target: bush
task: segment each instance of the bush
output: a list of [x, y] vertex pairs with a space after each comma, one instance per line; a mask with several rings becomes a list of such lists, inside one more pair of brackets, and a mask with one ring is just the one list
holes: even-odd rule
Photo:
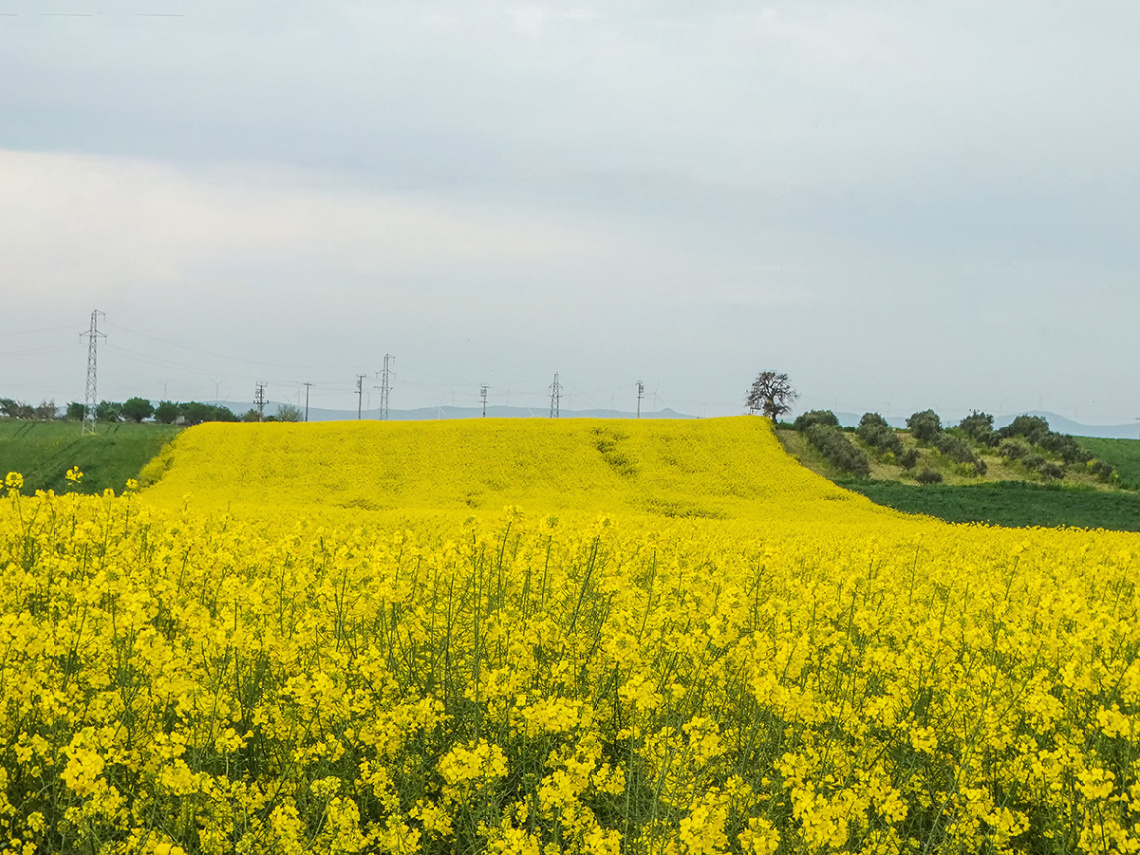
[[896, 431], [877, 413], [865, 413], [861, 419], [856, 434], [862, 441], [875, 448], [883, 455], [891, 454], [896, 458], [903, 454], [903, 444]]
[[823, 455], [836, 468], [851, 475], [864, 478], [870, 476], [870, 465], [866, 454], [852, 443], [837, 427], [818, 424], [808, 426], [805, 432], [807, 438]]
[[928, 468], [923, 470], [916, 476], [916, 480], [921, 484], [925, 485], [943, 482], [943, 477], [940, 472]]
[[1027, 456], [1029, 449], [1023, 444], [1019, 442], [1007, 440], [1002, 442], [998, 450], [999, 454], [1011, 461], [1017, 461], [1022, 460]]
[[932, 410], [928, 410], [914, 413], [908, 418], [906, 423], [913, 436], [920, 441], [927, 442], [933, 441], [943, 430], [939, 416]]
[[996, 446], [1000, 440], [993, 428], [993, 415], [973, 410], [970, 415], [963, 419], [957, 427], [969, 438], [974, 441], [991, 447]]
[[1066, 471], [1060, 466], [1052, 462], [1043, 462], [1039, 469], [1040, 474], [1044, 477], [1050, 479], [1063, 479]]
[[920, 456], [918, 450], [914, 448], [910, 448], [903, 452], [898, 458], [899, 465], [908, 470], [913, 469], [918, 463]]
[[1062, 458], [1066, 464], [1084, 463], [1091, 459], [1093, 455], [1081, 447], [1075, 438], [1067, 434], [1049, 433], [1041, 438], [1037, 444], [1043, 449]]
[[814, 410], [802, 414], [796, 418], [793, 424], [794, 428], [798, 431], [805, 431], [810, 425], [821, 425], [839, 428], [839, 421], [833, 412], [828, 410]]
[[940, 453], [952, 460], [963, 463], [972, 463], [976, 458], [971, 448], [967, 442], [957, 437], [947, 434], [941, 434], [935, 438], [934, 445]]
[[1098, 480], [1104, 483], [1111, 483], [1119, 479], [1114, 466], [1096, 458], [1087, 461], [1086, 466], [1090, 473], [1097, 477]]
[[1009, 425], [996, 431], [1000, 438], [1023, 437], [1033, 444], [1039, 444], [1040, 440], [1051, 433], [1047, 420], [1041, 417], [1028, 415], [1019, 415]]

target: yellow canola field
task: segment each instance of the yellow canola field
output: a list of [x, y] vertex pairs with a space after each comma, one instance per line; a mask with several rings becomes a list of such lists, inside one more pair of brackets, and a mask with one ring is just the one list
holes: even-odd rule
[[1138, 535], [950, 526], [877, 508], [809, 474], [786, 457], [760, 418], [683, 423], [523, 422], [207, 427], [188, 430], [148, 474], [157, 484], [119, 497], [23, 496], [12, 477], [0, 517], [0, 828], [9, 852], [336, 852], [525, 853], [1134, 852], [1140, 849]]
[[755, 520], [758, 515], [796, 520], [821, 514], [831, 517], [830, 502], [847, 502], [862, 509], [858, 518], [893, 514], [812, 474], [783, 452], [768, 423], [755, 417], [703, 420], [477, 419], [460, 421], [384, 422], [370, 421], [304, 424], [206, 424], [187, 431], [142, 473], [149, 501], [175, 507], [233, 510], [296, 507], [307, 513], [358, 510], [483, 516], [498, 514], [505, 505], [518, 505], [534, 513], [609, 514]]

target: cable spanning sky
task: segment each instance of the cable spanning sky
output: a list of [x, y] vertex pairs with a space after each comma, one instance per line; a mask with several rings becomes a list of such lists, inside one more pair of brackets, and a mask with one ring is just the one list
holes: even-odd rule
[[555, 371], [566, 388], [563, 409], [635, 408], [638, 379], [659, 406], [703, 417], [739, 413], [750, 381], [763, 368], [789, 373], [803, 407], [886, 413], [1049, 410], [1088, 424], [1132, 422], [1140, 408], [1131, 344], [1139, 312], [1140, 64], [1134, 59], [1140, 7], [1126, 2], [742, 2], [514, 3], [477, 0], [297, 3], [163, 0], [0, 0], [0, 397], [81, 400], [86, 372], [85, 331], [93, 308], [107, 313], [98, 374], [100, 397], [252, 401], [255, 382], [267, 382], [269, 398], [293, 402], [306, 381], [320, 407], [355, 410], [355, 375], [375, 376], [387, 352], [396, 356], [392, 408], [475, 404], [485, 383], [490, 404], [543, 407]]

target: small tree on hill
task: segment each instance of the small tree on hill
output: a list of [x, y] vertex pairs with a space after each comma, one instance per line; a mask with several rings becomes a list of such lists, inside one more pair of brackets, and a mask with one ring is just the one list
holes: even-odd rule
[[121, 412], [123, 417], [128, 420], [139, 423], [145, 419], [151, 417], [154, 413], [154, 407], [149, 400], [138, 397], [132, 397], [123, 402], [121, 406]]
[[916, 439], [925, 442], [931, 442], [943, 431], [939, 416], [931, 409], [923, 411], [914, 413], [906, 421], [907, 427]]
[[181, 414], [179, 406], [171, 401], [161, 401], [155, 409], [153, 414], [156, 421], [160, 423], [171, 424], [175, 422]]
[[803, 432], [809, 426], [813, 424], [820, 424], [826, 426], [839, 428], [839, 420], [831, 410], [814, 410], [799, 415], [795, 420], [793, 425], [795, 430]]
[[751, 413], [759, 412], [773, 420], [789, 412], [792, 404], [798, 397], [790, 382], [787, 374], [770, 371], [762, 371], [757, 376], [748, 392], [745, 403]]

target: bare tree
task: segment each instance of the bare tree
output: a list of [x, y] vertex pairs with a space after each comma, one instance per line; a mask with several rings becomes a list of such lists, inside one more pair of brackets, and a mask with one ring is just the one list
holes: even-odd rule
[[276, 411], [276, 420], [280, 422], [301, 422], [304, 418], [304, 412], [298, 407], [287, 403], [285, 404], [279, 404]]
[[770, 371], [762, 371], [757, 376], [748, 392], [745, 403], [751, 414], [759, 411], [764, 415], [774, 420], [790, 411], [792, 403], [799, 397], [792, 387], [787, 374]]

